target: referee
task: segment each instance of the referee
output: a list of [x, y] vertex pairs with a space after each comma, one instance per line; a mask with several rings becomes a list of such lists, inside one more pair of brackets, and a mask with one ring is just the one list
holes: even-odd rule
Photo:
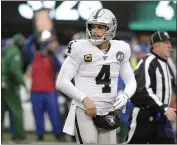
[[141, 59], [135, 70], [135, 76], [137, 83], [137, 89], [135, 93], [132, 97], [131, 100], [135, 107], [133, 109], [129, 119], [129, 130], [126, 144], [127, 143], [132, 144], [144, 144], [148, 143], [155, 144], [175, 144], [175, 136], [174, 132], [172, 128], [171, 121], [176, 121], [176, 115], [175, 111], [168, 107], [171, 101], [172, 89], [172, 76], [168, 67], [167, 60], [170, 55], [172, 51], [171, 45], [170, 38], [167, 32], [161, 31], [163, 32], [157, 31], [151, 37], [150, 43], [151, 43], [150, 53], [145, 57]]

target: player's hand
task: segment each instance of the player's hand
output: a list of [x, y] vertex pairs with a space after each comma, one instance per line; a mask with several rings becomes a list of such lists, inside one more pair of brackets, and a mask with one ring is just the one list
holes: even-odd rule
[[129, 98], [128, 97], [126, 94], [123, 93], [119, 95], [118, 96], [116, 99], [116, 101], [113, 106], [114, 106], [115, 110], [121, 109], [121, 108], [125, 106]]
[[96, 116], [96, 106], [92, 100], [90, 98], [86, 97], [87, 98], [84, 98], [83, 102], [82, 102], [85, 108], [86, 108], [86, 112], [89, 116], [94, 117]]
[[169, 119], [167, 120], [174, 121], [176, 120], [176, 115], [175, 111], [171, 108], [167, 108], [169, 109], [163, 114]]

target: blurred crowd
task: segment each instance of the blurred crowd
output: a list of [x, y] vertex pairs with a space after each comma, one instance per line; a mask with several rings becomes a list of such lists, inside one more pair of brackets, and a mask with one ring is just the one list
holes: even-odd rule
[[[26, 140], [26, 132], [30, 131], [35, 132], [38, 141], [42, 141], [45, 140], [44, 135], [46, 131], [51, 131], [57, 141], [64, 141], [68, 139], [75, 142], [75, 138], [70, 138], [61, 132], [69, 109], [71, 99], [60, 91], [55, 86], [55, 80], [57, 75], [60, 70], [62, 64], [67, 56], [65, 52], [67, 45], [62, 45], [56, 37], [51, 37], [45, 41], [39, 41], [34, 33], [26, 38], [21, 34], [15, 34], [12, 38], [2, 39], [1, 44], [2, 77], [2, 99], [1, 104], [2, 108], [1, 112], [2, 116], [2, 122], [1, 124], [4, 130], [8, 128], [12, 139], [17, 142]], [[130, 44], [132, 51], [130, 62], [133, 69], [135, 69], [140, 59], [149, 53], [149, 47], [150, 35], [147, 33], [142, 33], [132, 37], [131, 39], [121, 38], [117, 38], [125, 41]], [[121, 127], [117, 130], [119, 143], [124, 142], [128, 129], [128, 116], [133, 106], [130, 101], [127, 105], [126, 113], [121, 115]], [[175, 54], [176, 48], [176, 44], [172, 43], [173, 49], [172, 57], [167, 61], [172, 68], [175, 77], [176, 75], [176, 58]], [[72, 40], [81, 39], [85, 39], [85, 32], [79, 32], [72, 36]], [[118, 93], [124, 89], [124, 83], [119, 75], [118, 88]], [[176, 108], [176, 91], [174, 88], [174, 91], [171, 102], [171, 107]], [[48, 113], [48, 119], [51, 123], [52, 129], [47, 129], [45, 121], [46, 121], [45, 114]], [[31, 130], [28, 128], [32, 123], [35, 128]], [[5, 116], [10, 120], [7, 126]], [[8, 117], [4, 114], [8, 113]], [[29, 109], [29, 105], [32, 107]], [[28, 115], [32, 113], [32, 116]], [[3, 129], [2, 138], [3, 140]]]

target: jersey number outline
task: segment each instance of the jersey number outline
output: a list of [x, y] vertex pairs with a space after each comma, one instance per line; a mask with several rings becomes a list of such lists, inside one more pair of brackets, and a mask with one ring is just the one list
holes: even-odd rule
[[68, 44], [67, 49], [68, 49], [67, 53], [71, 53], [71, 48], [72, 50], [71, 46], [74, 42], [78, 42], [74, 40], [75, 41], [72, 41]]
[[[110, 74], [110, 65], [103, 65], [99, 73], [95, 79], [96, 80], [96, 84], [100, 85], [98, 84], [104, 84], [104, 87], [102, 89], [102, 93], [110, 93], [111, 91], [111, 87], [108, 85], [111, 83]], [[104, 75], [104, 79], [103, 77]]]

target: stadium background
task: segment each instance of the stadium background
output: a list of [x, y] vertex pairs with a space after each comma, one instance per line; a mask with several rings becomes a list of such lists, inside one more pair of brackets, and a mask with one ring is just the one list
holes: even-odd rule
[[[164, 3], [159, 1], [143, 2], [116, 2], [112, 1], [108, 2], [107, 1], [79, 2], [75, 2], [71, 5], [69, 1], [45, 2], [36, 1], [37, 3], [30, 1], [26, 2], [18, 1], [19, 2], [11, 1], [3, 1], [1, 4], [1, 33], [2, 39], [6, 39], [10, 40], [15, 34], [20, 33], [24, 35], [26, 39], [32, 34], [36, 34], [36, 33], [41, 27], [45, 27], [46, 31], [49, 27], [48, 25], [40, 26], [36, 28], [35, 22], [33, 17], [28, 14], [37, 10], [44, 8], [50, 9], [50, 14], [55, 14], [51, 16], [52, 29], [51, 34], [57, 38], [59, 45], [56, 49], [56, 53], [62, 64], [65, 56], [64, 50], [62, 52], [58, 50], [67, 46], [68, 42], [72, 40], [74, 34], [81, 32], [85, 32], [85, 21], [89, 14], [91, 9], [102, 8], [106, 8], [111, 10], [115, 15], [117, 19], [118, 23], [117, 35], [116, 35], [115, 39], [125, 40], [131, 45], [132, 51], [132, 64], [136, 67], [135, 59], [138, 60], [138, 57], [148, 52], [148, 48], [145, 50], [141, 49], [140, 45], [141, 41], [148, 41], [152, 33], [157, 30], [164, 30], [168, 31], [170, 35], [173, 39], [172, 43], [173, 45], [173, 51], [172, 58], [175, 63], [176, 61], [176, 43], [175, 39], [176, 29], [176, 1], [167, 1]], [[33, 114], [31, 108], [30, 97], [21, 87], [21, 97], [24, 114], [25, 131], [29, 132], [30, 139], [34, 139], [33, 134], [35, 127], [33, 118]], [[67, 113], [65, 109], [66, 98], [62, 96], [58, 96], [58, 103], [61, 115], [62, 115], [64, 121]], [[45, 116], [45, 127], [47, 132], [49, 132], [47, 141], [53, 141], [53, 140], [50, 134], [51, 130], [51, 125], [49, 121], [47, 116]], [[27, 71], [24, 75], [25, 81], [30, 89], [30, 78]], [[5, 123], [5, 127], [8, 128], [9, 126], [9, 119], [8, 114], [6, 114]], [[176, 96], [174, 93], [173, 98], [173, 107], [176, 107]], [[67, 16], [68, 9], [74, 16]], [[5, 140], [9, 140], [11, 138], [7, 134]], [[44, 23], [45, 23], [45, 19], [40, 18], [40, 21]], [[41, 17], [45, 17], [45, 14], [41, 14]], [[20, 8], [23, 4], [24, 9]], [[69, 7], [72, 5], [71, 10]], [[26, 12], [29, 12], [27, 15]]]

